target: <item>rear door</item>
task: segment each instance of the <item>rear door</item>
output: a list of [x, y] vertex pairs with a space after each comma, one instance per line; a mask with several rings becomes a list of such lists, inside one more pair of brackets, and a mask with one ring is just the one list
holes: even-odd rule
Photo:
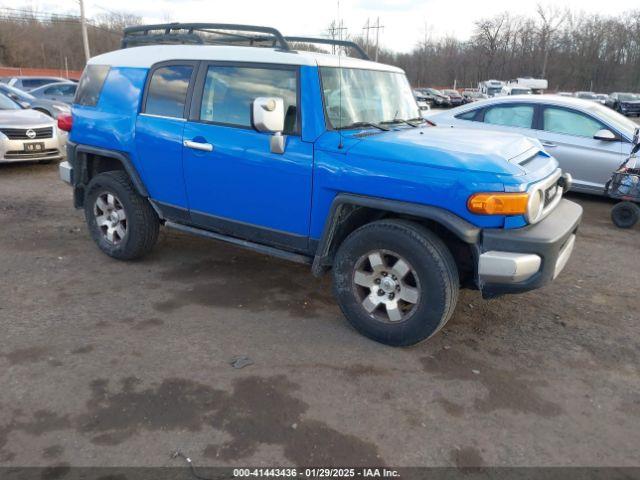
[[599, 129], [611, 129], [598, 120], [591, 116], [573, 109], [558, 106], [544, 105], [542, 109], [540, 131], [538, 136], [547, 151], [557, 159], [562, 169], [573, 176], [575, 189], [588, 193], [602, 194], [606, 182], [610, 179], [612, 173], [624, 159], [622, 142], [618, 140], [614, 141], [597, 140], [592, 138]]
[[[309, 231], [313, 157], [313, 143], [302, 141], [300, 114], [299, 67], [291, 65], [273, 65], [219, 62], [202, 65], [197, 81], [189, 120], [184, 128], [184, 174], [188, 192], [192, 221], [202, 227], [222, 232], [234, 236], [298, 251], [306, 251]], [[251, 118], [252, 101], [258, 97], [279, 97], [284, 99], [286, 144], [284, 153], [271, 153], [270, 148], [271, 134], [258, 132], [253, 128]]]
[[164, 214], [171, 218], [188, 218], [188, 204], [183, 175], [182, 140], [190, 96], [196, 72], [197, 62], [183, 61], [162, 62], [152, 67], [147, 78], [141, 110], [136, 122], [136, 147], [138, 164], [144, 182], [152, 199], [158, 203]]

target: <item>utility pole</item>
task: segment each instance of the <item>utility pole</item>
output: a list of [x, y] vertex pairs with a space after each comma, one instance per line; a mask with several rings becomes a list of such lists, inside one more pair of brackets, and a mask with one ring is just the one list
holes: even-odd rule
[[81, 25], [83, 44], [86, 61], [87, 63], [90, 58], [90, 54], [88, 37], [86, 20], [85, 13], [84, 4], [84, 0], [78, 0], [80, 8], [80, 15]]
[[378, 61], [379, 45], [379, 37], [380, 29], [382, 29], [385, 27], [380, 25], [380, 18], [377, 16], [376, 25], [370, 24], [369, 19], [367, 19], [367, 25], [362, 29], [366, 31], [366, 42], [368, 48], [369, 42], [369, 29], [376, 29], [375, 54], [375, 61]]
[[370, 24], [370, 20], [371, 19], [367, 18], [367, 22], [363, 28], [364, 31], [365, 29], [365, 50], [368, 55], [369, 51], [369, 36]]
[[376, 63], [378, 61], [379, 47], [379, 39], [380, 29], [385, 27], [380, 25], [380, 19], [381, 18], [377, 17], [377, 22], [375, 27], [376, 31], [376, 38], [375, 55], [375, 59]]
[[[336, 40], [336, 36], [338, 40], [342, 40], [343, 36], [342, 32], [347, 29], [341, 19], [339, 23], [335, 21], [332, 22], [329, 28], [329, 35], [331, 36], [332, 40]], [[332, 53], [336, 55], [336, 46], [332, 44]], [[340, 53], [340, 49], [338, 49], [338, 53]]]

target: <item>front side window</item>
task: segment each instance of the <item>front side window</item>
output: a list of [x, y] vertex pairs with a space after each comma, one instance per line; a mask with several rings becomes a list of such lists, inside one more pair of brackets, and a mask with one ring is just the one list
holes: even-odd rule
[[391, 122], [398, 119], [410, 120], [420, 118], [420, 112], [406, 77], [403, 73], [349, 68], [320, 67], [323, 93], [327, 117], [332, 127], [337, 129], [349, 127], [360, 122], [371, 123]]
[[171, 65], [173, 66], [160, 67], [154, 70], [151, 77], [148, 88], [145, 106], [145, 113], [158, 116], [184, 118], [186, 99], [189, 85], [193, 70], [193, 66], [179, 65]]
[[507, 106], [498, 106], [487, 109], [484, 115], [484, 122], [489, 124], [525, 128], [531, 128], [534, 115], [534, 107], [531, 105], [509, 105]]
[[74, 103], [77, 104], [87, 106], [93, 106], [97, 105], [103, 85], [109, 72], [110, 67], [106, 65], [88, 65], [84, 71], [77, 87]]
[[200, 111], [200, 120], [207, 122], [247, 128], [252, 128], [252, 105], [254, 100], [259, 97], [278, 97], [283, 99], [285, 115], [285, 134], [292, 134], [298, 131], [297, 92], [297, 72], [293, 69], [260, 68], [228, 66], [209, 66], [206, 77]]
[[603, 124], [590, 117], [579, 112], [560, 108], [546, 107], [543, 113], [543, 127], [544, 131], [584, 137], [593, 137], [598, 130], [605, 128]]

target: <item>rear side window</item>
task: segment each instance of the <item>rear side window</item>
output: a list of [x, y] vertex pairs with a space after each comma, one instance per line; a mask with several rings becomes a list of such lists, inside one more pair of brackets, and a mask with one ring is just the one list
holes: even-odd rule
[[93, 106], [97, 105], [104, 82], [111, 67], [104, 65], [88, 65], [85, 69], [77, 87], [74, 103], [77, 104], [87, 106]]
[[193, 70], [193, 66], [176, 65], [157, 68], [152, 74], [148, 88], [145, 107], [145, 113], [160, 116], [182, 118], [184, 117], [186, 99], [189, 85]]
[[531, 105], [511, 105], [507, 106], [500, 106], [488, 108], [485, 112], [484, 117], [484, 122], [489, 124], [516, 127], [525, 128], [532, 128], [532, 124], [534, 113], [534, 107]]
[[23, 87], [28, 88], [36, 88], [42, 86], [43, 86], [49, 83], [52, 83], [56, 80], [48, 79], [22, 79], [22, 83]]
[[478, 110], [471, 110], [471, 111], [463, 113], [456, 115], [456, 118], [464, 120], [475, 120]]

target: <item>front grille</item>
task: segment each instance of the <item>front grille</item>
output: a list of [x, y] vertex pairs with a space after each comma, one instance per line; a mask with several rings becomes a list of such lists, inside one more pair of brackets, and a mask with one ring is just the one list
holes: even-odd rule
[[[15, 140], [32, 140], [41, 139], [52, 138], [53, 134], [53, 127], [44, 127], [42, 128], [0, 128], [0, 132], [1, 132], [10, 139]], [[35, 131], [35, 136], [31, 137], [26, 134], [30, 130]]]
[[41, 159], [54, 158], [60, 156], [60, 153], [58, 149], [52, 148], [54, 149], [47, 149], [37, 152], [13, 151], [7, 151], [4, 156], [4, 160], [18, 160], [37, 159]]
[[555, 183], [555, 184], [547, 188], [544, 192], [544, 205], [545, 209], [549, 204], [551, 204], [561, 190], [557, 183]]

